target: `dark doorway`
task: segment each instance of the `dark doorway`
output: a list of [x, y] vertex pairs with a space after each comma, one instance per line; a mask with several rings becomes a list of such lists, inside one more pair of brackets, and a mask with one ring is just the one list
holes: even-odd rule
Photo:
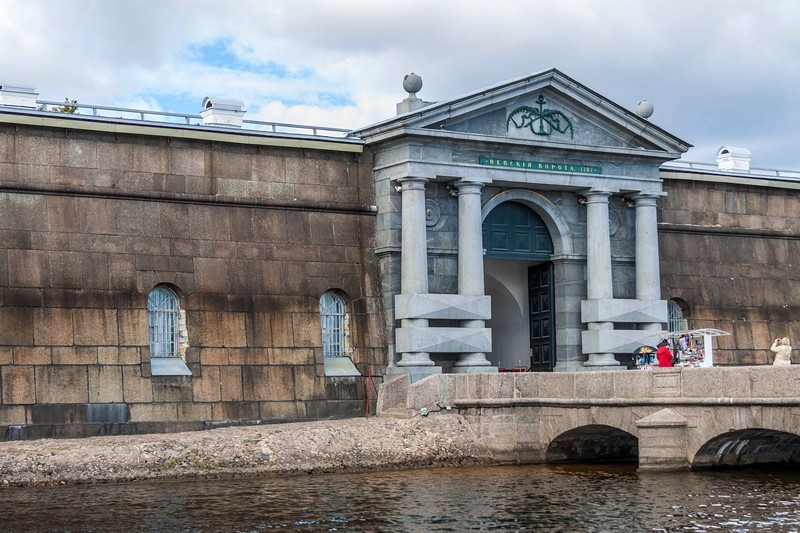
[[528, 267], [528, 274], [531, 362], [531, 371], [552, 371], [555, 364], [555, 339], [553, 272], [553, 264], [549, 263]]

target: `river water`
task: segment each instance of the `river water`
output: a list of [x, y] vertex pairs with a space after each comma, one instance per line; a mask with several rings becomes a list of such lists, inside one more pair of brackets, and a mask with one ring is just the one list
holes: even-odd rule
[[668, 532], [677, 531], [800, 531], [800, 470], [754, 469], [710, 472], [638, 473], [635, 466], [583, 465], [534, 465], [321, 475], [294, 477], [51, 487], [0, 489], [0, 531], [145, 531], [154, 532], [369, 531], [402, 532], [427, 531]]

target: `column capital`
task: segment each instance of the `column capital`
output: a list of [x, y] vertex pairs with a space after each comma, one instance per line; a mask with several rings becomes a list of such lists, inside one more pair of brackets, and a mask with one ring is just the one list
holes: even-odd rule
[[401, 192], [404, 190], [425, 190], [425, 186], [428, 181], [428, 178], [408, 176], [406, 177], [397, 178], [396, 180], [400, 185], [397, 191]]
[[457, 195], [470, 194], [480, 194], [481, 189], [483, 188], [485, 184], [479, 181], [471, 181], [463, 179], [459, 179], [454, 181], [449, 184], [457, 189]]
[[667, 193], [658, 191], [659, 192], [646, 192], [640, 191], [626, 196], [635, 202], [634, 207], [645, 206], [654, 206], [659, 198], [667, 196]]
[[580, 203], [608, 203], [608, 198], [612, 196], [616, 192], [605, 190], [588, 189], [579, 192], [578, 195], [583, 197], [585, 201]]

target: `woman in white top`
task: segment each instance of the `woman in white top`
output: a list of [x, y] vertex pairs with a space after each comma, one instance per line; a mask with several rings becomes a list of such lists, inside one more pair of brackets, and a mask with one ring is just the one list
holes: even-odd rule
[[776, 353], [773, 365], [791, 365], [791, 353], [792, 349], [788, 342], [790, 342], [788, 338], [780, 339], [776, 338], [770, 350]]

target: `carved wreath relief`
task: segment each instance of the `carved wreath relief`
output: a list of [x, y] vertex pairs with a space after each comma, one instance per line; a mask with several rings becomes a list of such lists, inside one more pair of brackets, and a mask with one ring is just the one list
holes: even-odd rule
[[533, 134], [541, 136], [550, 136], [554, 131], [564, 134], [569, 133], [571, 138], [575, 138], [571, 122], [563, 112], [544, 108], [545, 101], [544, 96], [540, 94], [537, 100], [538, 108], [523, 106], [517, 108], [509, 114], [507, 121], [507, 130], [513, 125], [518, 129], [524, 129], [528, 128]]

